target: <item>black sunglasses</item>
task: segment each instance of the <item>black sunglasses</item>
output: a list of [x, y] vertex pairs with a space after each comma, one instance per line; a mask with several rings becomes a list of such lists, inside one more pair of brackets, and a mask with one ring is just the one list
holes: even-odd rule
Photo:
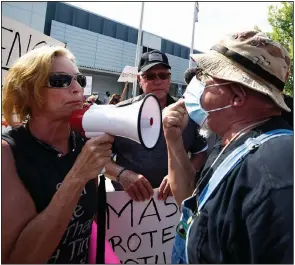
[[159, 79], [164, 80], [168, 79], [171, 75], [171, 73], [160, 73], [156, 74], [152, 73], [148, 73], [146, 74], [142, 74], [142, 77], [146, 80], [152, 81], [150, 80], [156, 80], [158, 76]]
[[85, 88], [86, 86], [86, 76], [82, 74], [74, 74], [58, 73], [54, 73], [49, 76], [49, 87], [56, 88], [66, 88], [70, 87], [74, 79], [75, 80], [76, 80], [82, 88]]

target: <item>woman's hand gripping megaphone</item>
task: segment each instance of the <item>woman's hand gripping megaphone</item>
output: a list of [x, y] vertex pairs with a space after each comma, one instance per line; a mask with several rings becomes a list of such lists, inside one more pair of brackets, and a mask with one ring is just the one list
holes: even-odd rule
[[70, 172], [72, 176], [85, 182], [85, 184], [90, 180], [96, 178], [99, 174], [103, 174], [104, 168], [111, 160], [112, 150], [112, 144], [114, 140], [114, 137], [108, 134], [103, 135], [99, 136], [89, 139], [84, 146], [82, 150]]

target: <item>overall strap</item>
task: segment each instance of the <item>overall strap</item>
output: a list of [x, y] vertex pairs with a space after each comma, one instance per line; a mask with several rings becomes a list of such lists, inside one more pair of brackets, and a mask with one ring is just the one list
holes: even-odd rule
[[285, 135], [293, 135], [293, 131], [290, 130], [280, 129], [269, 131], [255, 138], [248, 138], [245, 143], [238, 147], [226, 157], [222, 163], [218, 167], [214, 172], [208, 183], [203, 190], [200, 195], [198, 199], [198, 211], [199, 213], [211, 195], [227, 174], [236, 166], [241, 162], [248, 153], [258, 148], [265, 142], [273, 138]]

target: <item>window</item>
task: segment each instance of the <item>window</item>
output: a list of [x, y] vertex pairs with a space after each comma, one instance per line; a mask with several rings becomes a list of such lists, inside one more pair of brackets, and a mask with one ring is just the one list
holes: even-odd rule
[[173, 55], [180, 57], [181, 57], [181, 46], [179, 44], [175, 43], [174, 42], [174, 46]]
[[167, 41], [166, 44], [166, 51], [165, 52], [169, 54], [173, 55], [173, 43], [169, 41]]
[[137, 42], [138, 30], [128, 27], [128, 42], [130, 42], [136, 44], [137, 44]]
[[166, 51], [166, 42], [168, 42], [164, 39], [162, 39], [161, 42], [161, 52], [165, 53]]
[[56, 11], [56, 20], [63, 23], [70, 25], [74, 24], [73, 23], [73, 18], [74, 10], [71, 6], [61, 3], [60, 2], [57, 6]]
[[182, 46], [181, 49], [181, 57], [185, 59], [188, 59], [189, 57], [189, 48], [188, 48], [184, 46]]
[[101, 34], [103, 33], [104, 21], [105, 19], [101, 17], [91, 14], [90, 21], [90, 25], [89, 30], [93, 32]]
[[75, 26], [84, 29], [88, 30], [89, 18], [89, 13], [83, 10], [78, 9], [74, 9], [75, 14], [74, 25]]
[[104, 22], [103, 33], [104, 35], [109, 36], [115, 38], [116, 38], [116, 25], [117, 23], [107, 19], [106, 18]]
[[128, 30], [127, 26], [121, 24], [117, 24], [117, 27], [116, 38], [124, 41], [128, 41]]

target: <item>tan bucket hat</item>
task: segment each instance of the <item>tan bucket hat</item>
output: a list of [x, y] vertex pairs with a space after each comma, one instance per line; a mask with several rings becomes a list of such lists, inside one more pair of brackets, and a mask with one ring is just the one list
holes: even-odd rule
[[191, 58], [195, 61], [198, 67], [204, 71], [202, 72], [216, 78], [236, 82], [271, 97], [278, 106], [284, 110], [289, 112], [291, 111], [284, 101], [283, 95], [284, 85], [288, 79], [290, 67], [290, 57], [286, 49], [279, 43], [272, 40], [263, 33], [254, 31], [247, 31], [228, 35], [217, 44], [213, 46], [208, 53], [200, 54], [190, 54]]

